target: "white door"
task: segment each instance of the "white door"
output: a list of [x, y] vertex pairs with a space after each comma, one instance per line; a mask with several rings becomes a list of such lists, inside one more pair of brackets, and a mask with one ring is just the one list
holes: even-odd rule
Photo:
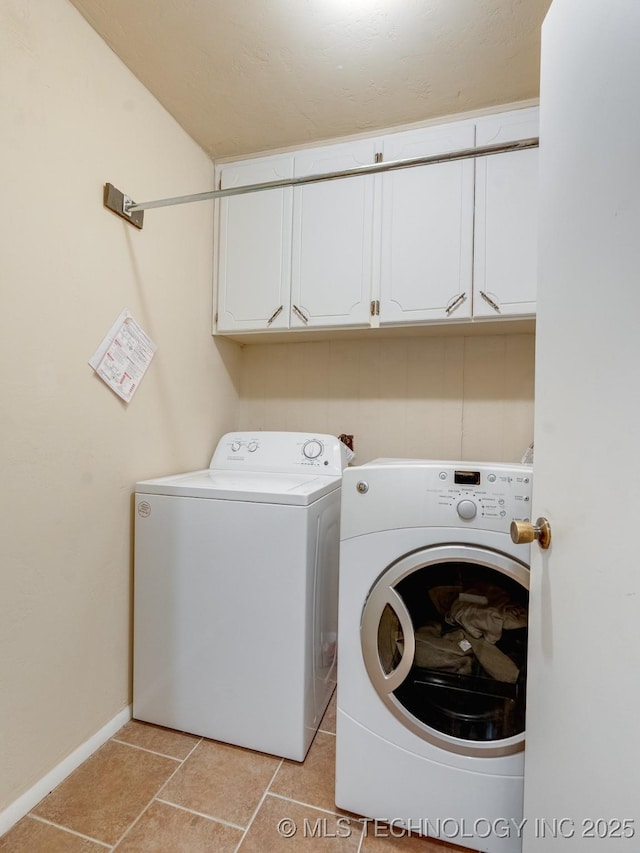
[[640, 5], [634, 0], [554, 0], [543, 27], [540, 132], [540, 232], [533, 513], [550, 519], [553, 538], [550, 550], [532, 547], [525, 792], [526, 829], [524, 851], [636, 851], [640, 842], [640, 583], [640, 464], [637, 459], [640, 416], [640, 116], [638, 101], [640, 74]]
[[[420, 323], [431, 320], [462, 319], [471, 317], [473, 234], [474, 161], [468, 159], [389, 172], [382, 177], [382, 224], [380, 272], [380, 323]], [[475, 136], [474, 123], [459, 123], [393, 134], [384, 139], [383, 152], [385, 162], [435, 155], [473, 147]]]
[[[291, 306], [290, 327], [351, 326], [369, 326], [372, 279], [372, 257], [374, 214], [374, 176], [357, 176], [349, 178], [309, 184], [294, 188]], [[307, 151], [295, 157], [295, 178], [351, 169], [373, 164], [375, 160], [375, 141], [367, 140]]]
[[[255, 192], [224, 198], [220, 201], [219, 216], [217, 331], [248, 331], [287, 328], [289, 315], [291, 256], [292, 188], [282, 188]], [[293, 178], [293, 158], [288, 156], [252, 160], [231, 164], [221, 170], [221, 189]]]

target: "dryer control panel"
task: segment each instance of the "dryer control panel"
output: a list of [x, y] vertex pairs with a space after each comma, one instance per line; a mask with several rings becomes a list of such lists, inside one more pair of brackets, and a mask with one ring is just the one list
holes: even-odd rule
[[532, 466], [523, 464], [483, 463], [398, 459], [379, 459], [364, 465], [347, 469], [343, 476], [343, 521], [350, 536], [380, 530], [411, 527], [460, 528], [465, 527], [508, 534], [512, 520], [531, 520]]
[[530, 520], [531, 484], [532, 477], [530, 468], [523, 466], [524, 470], [510, 468], [506, 469], [481, 466], [452, 467], [446, 464], [437, 471], [437, 481], [427, 485], [426, 506], [430, 518], [437, 518], [442, 524], [451, 524], [457, 520], [462, 523], [475, 521], [475, 525], [484, 529], [501, 530], [505, 524], [509, 526], [512, 520]]

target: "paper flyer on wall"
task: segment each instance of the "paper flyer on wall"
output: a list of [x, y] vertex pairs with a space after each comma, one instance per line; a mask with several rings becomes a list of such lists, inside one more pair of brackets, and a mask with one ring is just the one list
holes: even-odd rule
[[124, 309], [88, 363], [109, 387], [126, 402], [130, 402], [151, 362], [156, 350], [156, 345], [135, 321], [129, 311]]

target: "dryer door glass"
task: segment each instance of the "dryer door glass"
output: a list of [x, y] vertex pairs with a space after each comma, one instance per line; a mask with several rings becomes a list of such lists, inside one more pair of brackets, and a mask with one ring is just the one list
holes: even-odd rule
[[395, 715], [424, 737], [457, 752], [469, 752], [461, 745], [475, 745], [484, 753], [495, 744], [503, 754], [522, 749], [525, 719], [528, 589], [528, 569], [509, 557], [480, 548], [444, 546], [413, 554], [388, 567], [369, 594], [362, 618], [363, 655], [373, 686]]
[[403, 639], [403, 633], [399, 619], [390, 605], [386, 604], [382, 613], [378, 627], [377, 638], [377, 647], [381, 666], [387, 676], [391, 674], [398, 666], [402, 657]]

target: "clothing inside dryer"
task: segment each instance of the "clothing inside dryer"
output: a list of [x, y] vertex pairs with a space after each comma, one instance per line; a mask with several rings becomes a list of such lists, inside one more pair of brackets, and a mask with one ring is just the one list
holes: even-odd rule
[[[528, 592], [523, 586], [495, 569], [473, 563], [452, 561], [420, 567], [397, 583], [395, 588], [409, 612], [414, 629], [415, 653], [410, 673], [393, 695], [415, 717], [438, 732], [469, 741], [493, 741], [511, 737], [524, 732], [527, 638]], [[388, 604], [383, 611], [378, 630], [378, 651], [383, 668], [387, 673], [395, 669], [402, 655], [405, 641], [399, 620]]]

